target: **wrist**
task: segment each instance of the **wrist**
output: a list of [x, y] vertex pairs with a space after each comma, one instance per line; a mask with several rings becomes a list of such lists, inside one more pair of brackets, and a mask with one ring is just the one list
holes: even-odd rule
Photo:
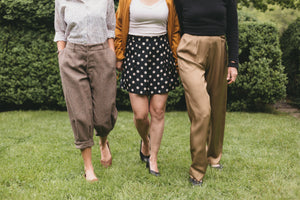
[[59, 54], [64, 50], [62, 49], [58, 49], [56, 53]]

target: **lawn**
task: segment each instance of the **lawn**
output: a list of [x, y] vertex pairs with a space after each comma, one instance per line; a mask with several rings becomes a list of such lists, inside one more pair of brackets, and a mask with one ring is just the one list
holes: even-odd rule
[[[188, 174], [190, 162], [189, 141], [189, 122], [186, 112], [168, 112], [166, 116], [165, 131], [161, 146], [158, 164], [162, 177], [154, 177], [150, 175], [139, 158], [139, 137], [133, 124], [131, 112], [119, 112], [118, 120], [115, 128], [109, 136], [110, 145], [113, 158], [113, 166], [107, 169], [101, 167], [99, 145], [93, 146], [93, 162], [96, 174], [101, 181], [94, 183], [87, 183], [83, 177], [83, 163], [79, 150], [75, 149], [73, 142], [73, 136], [67, 113], [54, 111], [15, 111], [0, 113], [0, 199], [39, 199], [131, 199], [181, 199], [295, 199], [300, 196], [299, 160], [300, 140], [300, 120], [284, 114], [244, 113], [227, 113], [224, 149], [222, 161], [224, 169], [220, 171], [208, 168], [203, 187], [192, 187], [188, 181]], [[100, 140], [95, 137], [95, 144]]]

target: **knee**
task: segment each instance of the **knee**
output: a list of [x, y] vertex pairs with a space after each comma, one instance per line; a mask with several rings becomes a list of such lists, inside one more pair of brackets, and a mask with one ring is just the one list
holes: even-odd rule
[[136, 123], [142, 123], [148, 120], [148, 113], [134, 113], [134, 119]]
[[193, 113], [196, 120], [200, 120], [201, 119], [206, 120], [210, 119], [211, 115], [211, 111], [210, 107], [206, 107], [206, 108], [199, 109], [195, 109]]
[[154, 119], [160, 120], [164, 119], [165, 111], [165, 109], [163, 108], [151, 108], [150, 110], [151, 118], [156, 118]]

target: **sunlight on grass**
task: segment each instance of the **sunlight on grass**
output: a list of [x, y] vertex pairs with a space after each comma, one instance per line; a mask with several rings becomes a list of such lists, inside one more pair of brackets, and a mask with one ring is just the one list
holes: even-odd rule
[[95, 137], [95, 145], [93, 149], [93, 162], [96, 173], [100, 181], [94, 184], [86, 183], [83, 177], [83, 164], [79, 150], [75, 149], [73, 142], [73, 135], [67, 113], [51, 111], [0, 112], [0, 154], [1, 158], [0, 171], [0, 199], [122, 199], [245, 199], [296, 199], [299, 194], [299, 150], [300, 120], [287, 115], [279, 114], [247, 113], [227, 113], [225, 140], [222, 162], [225, 167], [221, 172], [208, 168], [202, 188], [193, 188], [188, 182], [188, 174], [190, 162], [189, 141], [189, 121], [186, 112], [170, 112], [166, 113], [165, 131], [160, 150], [158, 164], [162, 176], [158, 178], [149, 175], [144, 164], [139, 159], [139, 143], [140, 139], [133, 124], [131, 112], [119, 112], [117, 123], [109, 138], [113, 159], [113, 166], [107, 169], [101, 167], [100, 162], [99, 139]]

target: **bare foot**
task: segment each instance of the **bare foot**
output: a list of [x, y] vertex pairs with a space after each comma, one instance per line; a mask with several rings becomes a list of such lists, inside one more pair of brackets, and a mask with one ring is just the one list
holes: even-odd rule
[[100, 141], [99, 145], [100, 144], [101, 159], [100, 161], [103, 166], [107, 168], [108, 167], [112, 165], [112, 158], [110, 150], [108, 141], [104, 144], [106, 145], [102, 145]]
[[98, 180], [98, 179], [95, 174], [93, 170], [85, 170], [84, 178], [85, 176], [86, 181], [91, 182], [99, 181]]

